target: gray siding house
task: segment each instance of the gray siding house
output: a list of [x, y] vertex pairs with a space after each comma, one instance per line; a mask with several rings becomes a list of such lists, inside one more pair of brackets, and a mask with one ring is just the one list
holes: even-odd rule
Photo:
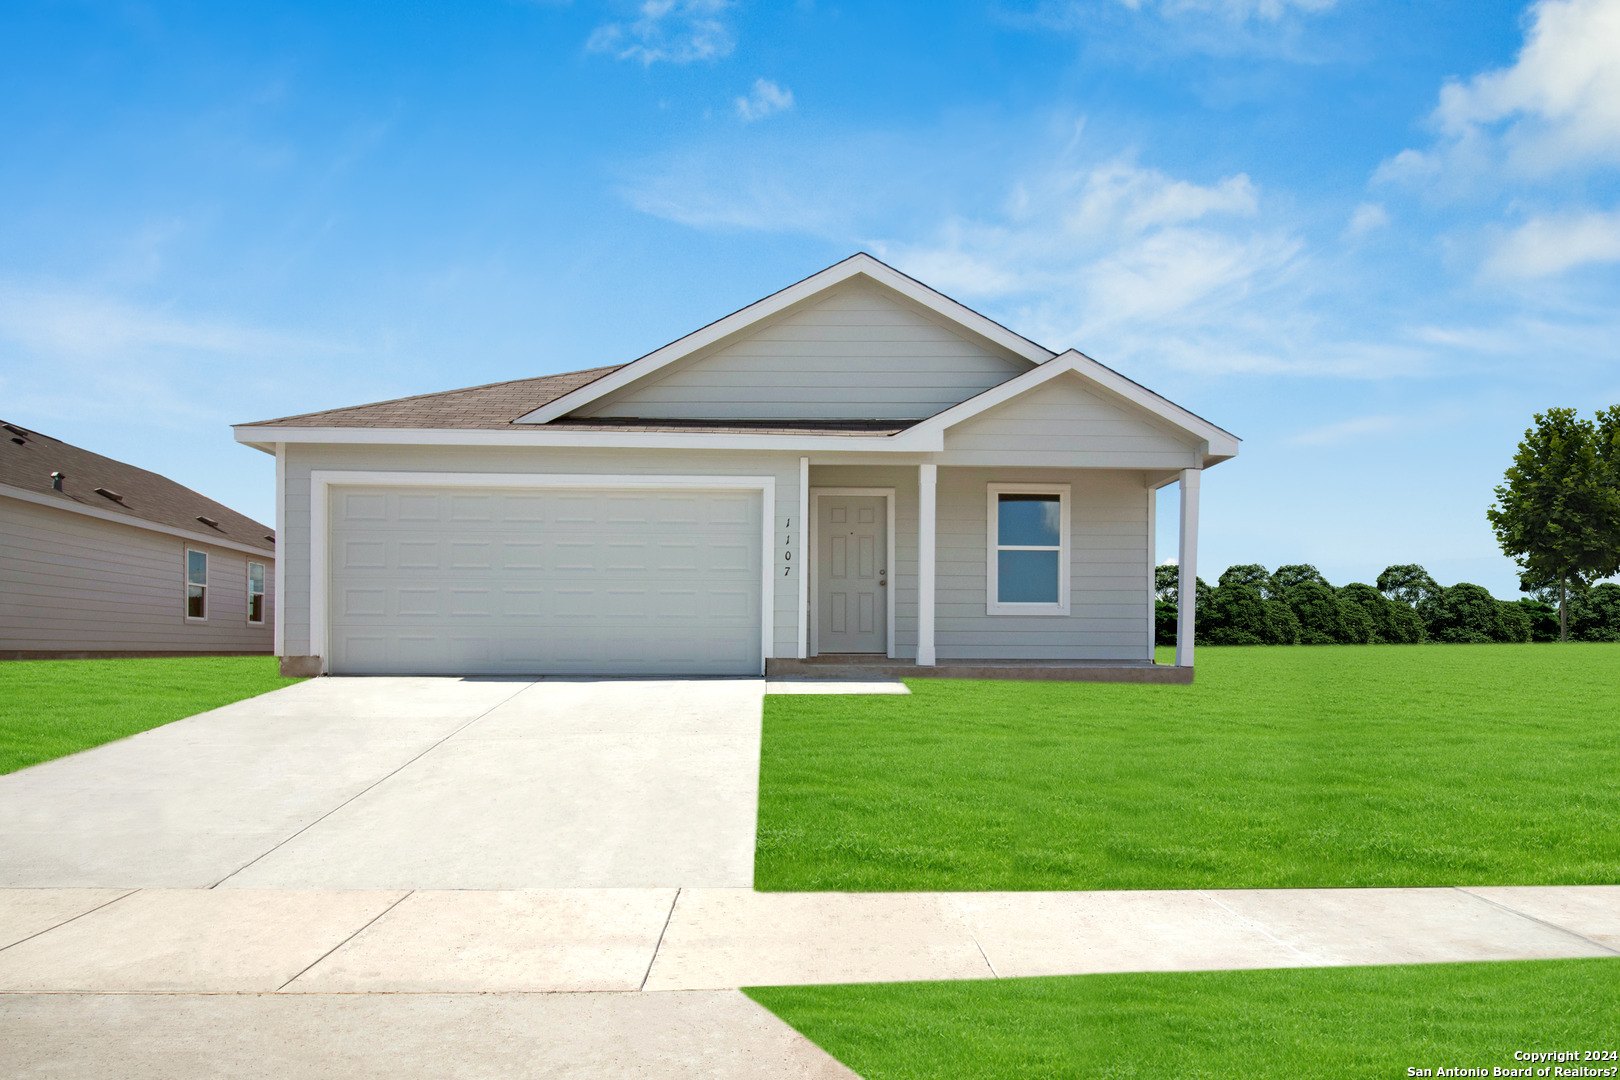
[[270, 654], [274, 623], [275, 541], [271, 529], [163, 476], [79, 448], [12, 423], [0, 428], [0, 660], [98, 656]]
[[236, 439], [275, 455], [282, 547], [276, 649], [289, 673], [759, 674], [841, 662], [943, 672], [988, 665], [1064, 666], [1096, 676], [1190, 680], [1193, 650], [1184, 647], [1174, 668], [1153, 665], [1154, 492], [1180, 481], [1182, 573], [1194, 574], [1200, 472], [1238, 454], [1236, 437], [1078, 352], [1046, 349], [861, 253], [630, 363], [239, 425]]

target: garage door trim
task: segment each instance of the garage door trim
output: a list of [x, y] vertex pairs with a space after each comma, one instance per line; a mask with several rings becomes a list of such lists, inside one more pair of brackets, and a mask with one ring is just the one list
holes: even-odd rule
[[762, 504], [760, 545], [762, 555], [760, 673], [773, 651], [775, 476], [632, 474], [541, 474], [359, 471], [316, 471], [310, 473], [310, 654], [320, 657], [323, 674], [329, 667], [327, 591], [330, 577], [328, 507], [331, 487], [348, 485], [560, 489], [572, 488], [738, 490], [761, 492]]

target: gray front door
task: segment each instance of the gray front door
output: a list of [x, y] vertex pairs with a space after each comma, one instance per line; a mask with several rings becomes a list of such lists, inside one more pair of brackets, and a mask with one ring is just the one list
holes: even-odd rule
[[823, 495], [818, 498], [817, 547], [817, 641], [819, 653], [886, 653], [887, 568], [886, 505], [883, 496], [845, 496]]

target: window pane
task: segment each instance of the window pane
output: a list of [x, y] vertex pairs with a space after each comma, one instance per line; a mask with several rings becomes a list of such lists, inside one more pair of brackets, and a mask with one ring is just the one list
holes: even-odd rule
[[1002, 603], [1060, 603], [1059, 551], [1008, 551], [998, 551], [998, 601]]
[[1027, 494], [1000, 494], [998, 510], [998, 544], [1004, 546], [1059, 546], [1061, 539], [1061, 504], [1059, 495]]
[[249, 612], [249, 622], [260, 623], [264, 621], [264, 597], [262, 593], [256, 593], [250, 597]]
[[205, 610], [204, 587], [196, 585], [189, 585], [187, 591], [187, 617], [200, 618], [205, 617]]
[[190, 585], [206, 585], [206, 577], [207, 555], [203, 552], [187, 551], [187, 580]]
[[251, 593], [264, 593], [264, 565], [255, 563], [249, 563], [249, 588]]

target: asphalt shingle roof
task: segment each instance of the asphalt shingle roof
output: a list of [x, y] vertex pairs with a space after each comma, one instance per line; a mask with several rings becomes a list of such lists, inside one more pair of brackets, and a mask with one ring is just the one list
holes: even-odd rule
[[[10, 422], [0, 429], [0, 484], [56, 499], [206, 536], [212, 535], [273, 554], [275, 550], [273, 529], [159, 474], [82, 449]], [[64, 473], [63, 491], [53, 490], [52, 472]], [[97, 488], [122, 496], [120, 500], [97, 492]], [[216, 527], [202, 521], [203, 516], [217, 522]]]

